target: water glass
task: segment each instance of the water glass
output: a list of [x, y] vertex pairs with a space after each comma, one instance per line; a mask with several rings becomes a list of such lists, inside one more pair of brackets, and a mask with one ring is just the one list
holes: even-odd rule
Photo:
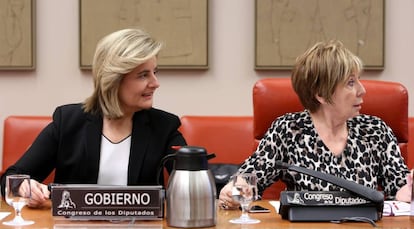
[[242, 210], [242, 215], [238, 218], [229, 220], [231, 223], [240, 224], [252, 224], [259, 223], [261, 220], [250, 218], [248, 212], [251, 203], [257, 199], [257, 176], [253, 173], [236, 173], [231, 179], [232, 185], [232, 195], [233, 199], [240, 203]]
[[3, 222], [4, 225], [15, 226], [19, 226], [30, 225], [34, 223], [34, 221], [24, 220], [21, 215], [21, 211], [23, 207], [27, 205], [31, 197], [30, 176], [28, 175], [8, 175], [6, 178], [5, 195], [5, 199], [7, 203], [14, 208], [15, 212], [15, 217], [10, 221]]

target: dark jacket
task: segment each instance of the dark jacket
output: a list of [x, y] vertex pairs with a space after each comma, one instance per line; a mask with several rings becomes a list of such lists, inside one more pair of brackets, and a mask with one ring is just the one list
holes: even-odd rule
[[[97, 183], [99, 169], [100, 149], [103, 125], [103, 117], [83, 112], [81, 104], [71, 104], [58, 107], [53, 114], [53, 120], [39, 135], [23, 156], [12, 166], [8, 168], [1, 178], [3, 188], [6, 174], [29, 174], [34, 180], [43, 181], [55, 168], [55, 175], [54, 182], [58, 183], [93, 184]], [[153, 108], [135, 113], [133, 117], [133, 127], [131, 139], [131, 147], [128, 171], [128, 185], [155, 185], [162, 181], [162, 174], [159, 182], [156, 178], [161, 159], [166, 155], [174, 152], [171, 146], [187, 144], [178, 129], [181, 124], [178, 116]]]

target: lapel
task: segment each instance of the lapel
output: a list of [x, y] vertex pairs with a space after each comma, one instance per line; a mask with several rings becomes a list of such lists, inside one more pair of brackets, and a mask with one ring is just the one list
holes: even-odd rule
[[103, 120], [101, 116], [97, 116], [88, 114], [87, 117], [86, 134], [85, 138], [86, 158], [85, 163], [83, 163], [84, 177], [87, 180], [91, 183], [97, 183], [99, 169], [100, 157], [100, 150], [101, 140], [103, 125]]
[[147, 152], [148, 144], [150, 140], [151, 130], [149, 127], [149, 121], [148, 112], [144, 111], [134, 113], [133, 122], [133, 126], [131, 140], [131, 148], [129, 161], [128, 176], [128, 185], [136, 184], [140, 177]]

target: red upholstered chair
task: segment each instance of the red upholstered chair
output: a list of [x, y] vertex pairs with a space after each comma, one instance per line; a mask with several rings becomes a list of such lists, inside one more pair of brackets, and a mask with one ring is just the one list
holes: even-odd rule
[[215, 153], [216, 157], [208, 161], [210, 162], [217, 163], [227, 163], [240, 164], [252, 154], [253, 142], [253, 118], [250, 116], [183, 116], [181, 119], [182, 124], [179, 130], [182, 133], [186, 140], [188, 145], [200, 146], [206, 148], [207, 152]]
[[[407, 161], [408, 157], [407, 151], [408, 135], [408, 93], [406, 88], [399, 83], [374, 80], [361, 80], [367, 92], [364, 98], [364, 102], [362, 105], [361, 113], [363, 113], [377, 116], [384, 120], [392, 129], [397, 138], [403, 156]], [[290, 78], [265, 78], [256, 82], [253, 89], [253, 116], [255, 145], [256, 146], [273, 121], [278, 117], [289, 112], [301, 111], [303, 108], [297, 96], [292, 87]], [[283, 185], [281, 185], [273, 189], [273, 186], [266, 190], [266, 196], [270, 192], [274, 200], [275, 194], [278, 198]]]
[[[16, 162], [25, 152], [43, 128], [52, 121], [51, 117], [47, 116], [8, 116], [4, 121], [3, 148], [2, 170], [4, 171], [10, 166]], [[51, 183], [53, 180], [53, 172], [43, 183]]]
[[[231, 171], [235, 171], [241, 163], [251, 155], [253, 151], [253, 118], [250, 116], [183, 116], [181, 119], [182, 124], [179, 130], [183, 135], [189, 145], [204, 147], [209, 153], [215, 153], [216, 157], [208, 161], [210, 165], [225, 164], [238, 165], [231, 169]], [[222, 179], [220, 183], [217, 183], [217, 188], [218, 192], [225, 182], [227, 184], [227, 179]], [[217, 177], [230, 171], [225, 170], [224, 173], [215, 173], [216, 182], [218, 182]]]

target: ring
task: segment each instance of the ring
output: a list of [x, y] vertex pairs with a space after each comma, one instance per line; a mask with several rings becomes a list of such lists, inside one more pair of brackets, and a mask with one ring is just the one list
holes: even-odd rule
[[227, 209], [228, 207], [227, 202], [225, 199], [222, 204], [221, 203], [221, 207], [224, 209]]

